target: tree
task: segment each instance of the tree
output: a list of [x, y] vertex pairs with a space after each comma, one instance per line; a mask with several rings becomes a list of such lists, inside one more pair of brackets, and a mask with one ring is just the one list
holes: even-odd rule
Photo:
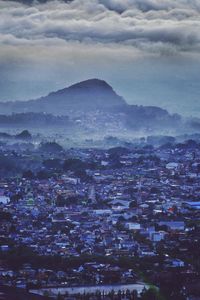
[[50, 159], [43, 161], [43, 165], [48, 169], [60, 169], [61, 167], [61, 160], [59, 159]]
[[36, 176], [37, 178], [41, 180], [48, 179], [50, 177], [48, 173], [42, 170], [38, 172]]
[[44, 297], [49, 297], [50, 296], [48, 291], [46, 289], [43, 294]]
[[25, 140], [29, 140], [33, 137], [32, 136], [28, 130], [25, 130], [15, 136], [17, 139]]
[[141, 300], [161, 300], [163, 299], [159, 292], [156, 288], [150, 287], [152, 288], [146, 289], [144, 289], [141, 295]]
[[62, 145], [61, 147], [58, 143], [54, 142], [49, 142], [45, 143], [41, 143], [39, 149], [39, 150], [43, 152], [54, 153], [62, 152], [63, 150]]
[[22, 177], [28, 179], [34, 179], [34, 173], [30, 170], [26, 170], [25, 172], [24, 170]]
[[61, 295], [60, 291], [57, 296], [57, 300], [64, 300], [64, 297], [65, 296]]
[[129, 208], [133, 208], [137, 207], [137, 201], [135, 200], [131, 201], [129, 204]]

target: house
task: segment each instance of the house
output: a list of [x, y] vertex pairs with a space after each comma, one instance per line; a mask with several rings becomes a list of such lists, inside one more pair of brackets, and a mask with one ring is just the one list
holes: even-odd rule
[[187, 208], [196, 210], [200, 210], [200, 201], [194, 201], [196, 202], [188, 201], [186, 202], [184, 202], [183, 205], [185, 205]]
[[159, 242], [164, 239], [166, 233], [162, 231], [158, 231], [160, 232], [153, 232], [151, 235], [151, 240], [154, 242]]
[[169, 170], [174, 170], [178, 169], [179, 165], [178, 163], [174, 162], [170, 162], [166, 164], [166, 168]]
[[141, 229], [141, 225], [139, 223], [131, 222], [127, 222], [125, 225], [126, 228], [130, 230], [140, 230]]
[[10, 203], [10, 198], [6, 196], [1, 195], [0, 198], [0, 204], [6, 204]]
[[184, 230], [185, 228], [185, 222], [183, 221], [160, 221], [159, 224], [159, 226], [165, 226], [172, 230]]
[[166, 266], [168, 267], [175, 268], [180, 267], [184, 267], [185, 265], [185, 264], [182, 260], [178, 259], [167, 259], [166, 262]]

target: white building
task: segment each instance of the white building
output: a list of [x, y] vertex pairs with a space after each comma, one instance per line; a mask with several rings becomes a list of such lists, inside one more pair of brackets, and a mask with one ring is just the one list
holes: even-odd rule
[[140, 230], [141, 229], [141, 225], [139, 223], [129, 222], [127, 223], [126, 224], [126, 228], [128, 228], [130, 230]]
[[0, 204], [6, 204], [10, 203], [10, 198], [6, 196], [0, 196]]

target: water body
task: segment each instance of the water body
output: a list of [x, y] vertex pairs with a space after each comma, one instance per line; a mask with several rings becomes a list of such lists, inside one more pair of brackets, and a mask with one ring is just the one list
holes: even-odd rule
[[142, 283], [139, 283], [135, 284], [130, 284], [110, 285], [100, 285], [90, 286], [70, 287], [69, 287], [49, 288], [36, 290], [32, 290], [29, 292], [35, 294], [40, 295], [44, 295], [45, 292], [48, 292], [53, 295], [63, 294], [67, 293], [70, 295], [80, 294], [89, 293], [96, 293], [94, 292], [99, 291], [103, 294], [107, 294], [113, 290], [116, 294], [119, 290], [124, 291], [128, 290], [132, 291], [135, 290], [140, 294], [144, 288], [148, 289], [149, 285]]

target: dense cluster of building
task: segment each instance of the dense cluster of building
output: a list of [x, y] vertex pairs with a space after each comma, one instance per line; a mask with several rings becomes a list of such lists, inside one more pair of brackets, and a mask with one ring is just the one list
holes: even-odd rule
[[[12, 286], [38, 290], [65, 286], [65, 287], [93, 285], [118, 284], [135, 284], [139, 281], [154, 285], [164, 290], [173, 285], [175, 277], [177, 282], [172, 289], [174, 295], [191, 298], [199, 295], [200, 271], [199, 255], [200, 237], [200, 145], [190, 142], [184, 144], [174, 145], [167, 145], [155, 148], [148, 146], [129, 149], [119, 148], [109, 150], [87, 149], [77, 149], [70, 152], [70, 156], [84, 162], [95, 162], [97, 167], [87, 168], [85, 177], [78, 176], [71, 170], [55, 172], [53, 177], [43, 179], [23, 177], [11, 177], [0, 179], [0, 212], [1, 216], [0, 237], [1, 244], [0, 249], [0, 283]], [[54, 154], [51, 159], [56, 159]]]

